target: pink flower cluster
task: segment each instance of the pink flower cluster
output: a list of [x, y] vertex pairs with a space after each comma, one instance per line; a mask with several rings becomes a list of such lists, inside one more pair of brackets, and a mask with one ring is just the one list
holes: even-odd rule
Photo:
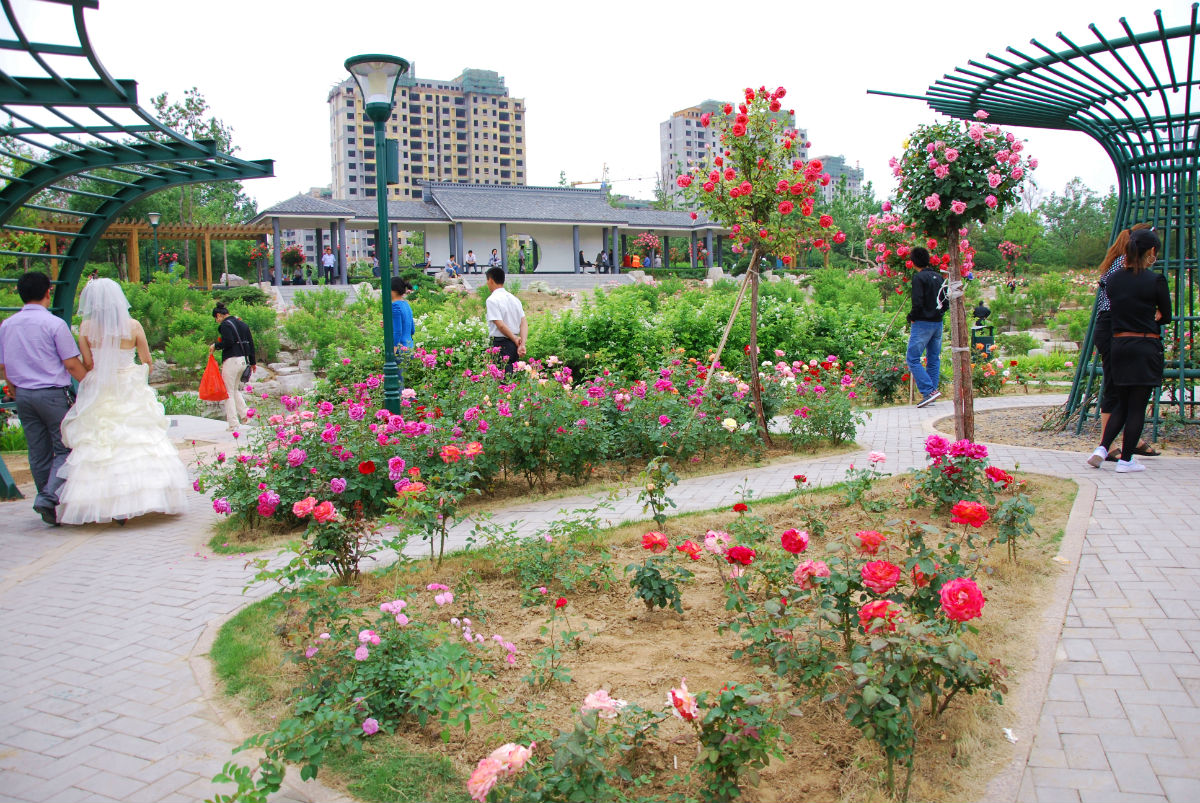
[[481, 759], [467, 782], [467, 790], [473, 800], [484, 803], [492, 789], [500, 778], [512, 775], [520, 771], [530, 759], [537, 743], [531, 743], [528, 748], [512, 743], [508, 743], [494, 750], [488, 757]]

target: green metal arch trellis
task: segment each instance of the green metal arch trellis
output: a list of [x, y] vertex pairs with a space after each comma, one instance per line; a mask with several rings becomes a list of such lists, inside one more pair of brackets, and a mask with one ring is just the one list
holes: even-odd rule
[[[1119, 20], [1122, 35], [1107, 37], [1094, 24], [1087, 27], [1096, 40], [1080, 44], [1060, 32], [1057, 36], [1066, 49], [1055, 50], [1034, 39], [1028, 51], [1010, 47], [1001, 55], [991, 54], [935, 81], [920, 98], [938, 112], [968, 120], [979, 110], [987, 111], [991, 123], [1081, 131], [1096, 140], [1112, 160], [1117, 173], [1119, 197], [1113, 235], [1139, 221], [1154, 224], [1165, 244], [1157, 267], [1170, 282], [1176, 315], [1168, 336], [1164, 395], [1155, 398], [1155, 423], [1157, 428], [1160, 404], [1177, 408], [1181, 419], [1197, 423], [1196, 381], [1200, 378], [1200, 365], [1192, 358], [1192, 335], [1196, 321], [1197, 264], [1200, 257], [1200, 98], [1196, 43], [1200, 5], [1193, 3], [1188, 23], [1168, 28], [1160, 11], [1154, 11], [1154, 28], [1137, 34], [1124, 17]], [[1066, 408], [1067, 417], [1079, 413], [1077, 432], [1095, 409], [1101, 370], [1098, 355], [1093, 354], [1094, 310]]]
[[[168, 128], [139, 106], [135, 81], [113, 79], [98, 61], [85, 27], [84, 10], [98, 8], [98, 0], [42, 0], [40, 10], [63, 15], [63, 25], [57, 27], [71, 40], [64, 42], [32, 42], [11, 0], [0, 0], [13, 36], [0, 39], [0, 50], [24, 59], [32, 74], [15, 76], [16, 69], [0, 69], [0, 153], [12, 167], [0, 174], [0, 256], [43, 261], [55, 260], [61, 264], [51, 310], [70, 321], [78, 283], [86, 263], [104, 230], [128, 205], [157, 190], [192, 183], [270, 177], [274, 173], [272, 160], [247, 161], [219, 151], [213, 142], [192, 140]], [[43, 238], [67, 238], [72, 242], [64, 253], [15, 247], [25, 234]], [[81, 220], [79, 232], [66, 232], [40, 225], [44, 220]]]

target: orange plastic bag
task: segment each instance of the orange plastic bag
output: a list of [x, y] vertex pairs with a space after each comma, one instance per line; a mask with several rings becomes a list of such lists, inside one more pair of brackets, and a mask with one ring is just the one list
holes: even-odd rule
[[212, 354], [210, 354], [207, 365], [200, 382], [199, 391], [199, 398], [206, 401], [218, 402], [226, 400], [228, 396], [227, 390], [217, 362]]

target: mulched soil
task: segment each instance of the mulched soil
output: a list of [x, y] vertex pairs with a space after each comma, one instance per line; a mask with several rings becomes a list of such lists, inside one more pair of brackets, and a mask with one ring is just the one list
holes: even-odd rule
[[[1088, 421], [1080, 435], [1076, 434], [1074, 420], [1062, 431], [1047, 427], [1047, 419], [1053, 419], [1060, 409], [1056, 406], [1048, 406], [976, 412], [975, 437], [977, 441], [1027, 447], [1086, 453], [1091, 452], [1100, 441], [1100, 429], [1098, 421]], [[1177, 425], [1161, 428], [1155, 441], [1152, 424], [1147, 423], [1143, 436], [1144, 440], [1155, 443], [1164, 455], [1192, 457], [1200, 457], [1200, 425]], [[941, 432], [953, 432], [953, 418], [947, 417], [936, 422], [935, 427]]]

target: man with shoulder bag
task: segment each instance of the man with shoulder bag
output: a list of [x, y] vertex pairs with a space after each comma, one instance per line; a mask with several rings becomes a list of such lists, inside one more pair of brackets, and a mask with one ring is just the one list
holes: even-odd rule
[[221, 349], [221, 372], [226, 388], [225, 412], [229, 429], [234, 429], [246, 421], [247, 405], [241, 391], [241, 385], [248, 381], [256, 369], [256, 356], [252, 333], [245, 322], [230, 314], [225, 305], [218, 303], [212, 313], [218, 325], [218, 340], [210, 350], [210, 354]]

